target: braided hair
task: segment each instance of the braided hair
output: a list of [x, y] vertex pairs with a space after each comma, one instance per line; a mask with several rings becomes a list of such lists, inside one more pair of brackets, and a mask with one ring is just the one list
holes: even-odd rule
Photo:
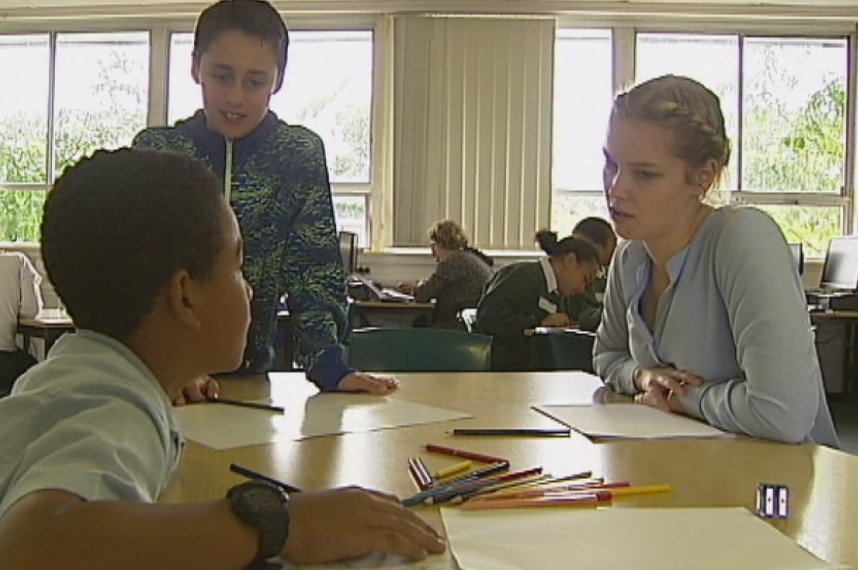
[[718, 96], [702, 84], [685, 76], [664, 75], [639, 84], [615, 97], [610, 119], [611, 124], [623, 120], [639, 120], [649, 122], [670, 130], [674, 136], [673, 153], [693, 168], [699, 167], [713, 159], [718, 167], [716, 179], [711, 184], [715, 187], [729, 162], [731, 151], [731, 144], [726, 134], [725, 122]]

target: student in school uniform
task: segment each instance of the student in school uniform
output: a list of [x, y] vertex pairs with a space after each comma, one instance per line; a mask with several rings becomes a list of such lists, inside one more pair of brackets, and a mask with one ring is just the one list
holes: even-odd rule
[[608, 277], [603, 318], [594, 347], [594, 369], [616, 391], [634, 395], [637, 402], [703, 420], [723, 430], [786, 442], [813, 442], [838, 447], [838, 440], [826, 401], [802, 286], [783, 232], [768, 214], [753, 208], [707, 206], [704, 197], [717, 186], [731, 155], [719, 98], [702, 84], [685, 77], [663, 76], [641, 84], [615, 97], [605, 148], [604, 178], [613, 225], [623, 241], [616, 251]]
[[571, 236], [559, 240], [556, 233], [544, 230], [536, 234], [537, 241], [547, 256], [535, 261], [520, 262], [508, 265], [499, 270], [489, 282], [478, 305], [477, 324], [479, 330], [492, 336], [492, 370], [533, 370], [539, 368], [530, 334], [535, 327], [569, 327], [572, 323], [566, 305], [567, 298], [582, 293], [599, 269], [598, 253], [590, 242]]
[[567, 311], [572, 321], [579, 329], [592, 332], [596, 330], [600, 322], [603, 309], [602, 299], [606, 284], [606, 272], [614, 253], [617, 242], [616, 236], [610, 224], [602, 218], [594, 217], [583, 218], [574, 228], [572, 236], [589, 241], [597, 250], [600, 268], [597, 275], [582, 293], [573, 296], [566, 300]]
[[40, 289], [41, 277], [27, 256], [18, 252], [0, 252], [0, 396], [8, 393], [16, 379], [37, 361], [25, 350], [18, 349], [15, 338], [18, 320], [22, 318], [34, 318], [42, 308], [43, 301]]
[[456, 315], [463, 309], [476, 307], [486, 283], [492, 275], [493, 260], [482, 252], [469, 246], [467, 235], [459, 224], [451, 220], [438, 221], [430, 228], [428, 234], [433, 257], [437, 262], [437, 268], [431, 276], [418, 283], [402, 283], [397, 287], [400, 291], [413, 295], [417, 301], [424, 302], [435, 300], [436, 304], [431, 327], [452, 329], [463, 328]]
[[267, 370], [273, 361], [279, 299], [287, 293], [291, 320], [295, 328], [296, 360], [306, 371], [307, 377], [325, 391], [364, 391], [383, 395], [396, 387], [395, 380], [361, 373], [347, 366], [340, 340], [347, 324], [344, 271], [340, 255], [323, 141], [315, 133], [302, 126], [286, 124], [269, 110], [270, 97], [282, 88], [289, 44], [288, 31], [279, 13], [265, 0], [222, 0], [203, 10], [196, 24], [192, 61], [192, 78], [202, 89], [203, 109], [172, 127], [146, 129], [137, 135], [133, 146], [178, 151], [202, 159], [214, 171], [238, 219], [246, 250], [245, 273], [255, 293], [252, 303], [252, 320], [247, 351], [239, 369], [253, 374]]
[[179, 462], [184, 443], [170, 402], [193, 377], [234, 369], [244, 354], [252, 293], [242, 274], [242, 241], [235, 216], [223, 198], [218, 180], [205, 165], [188, 156], [160, 151], [125, 149], [99, 152], [66, 169], [47, 197], [41, 229], [41, 244], [48, 275], [79, 330], [61, 337], [45, 360], [20, 377], [11, 395], [0, 402], [0, 570], [82, 569], [162, 570], [259, 568], [263, 559], [279, 555], [294, 563], [316, 564], [374, 552], [389, 552], [417, 560], [445, 548], [434, 531], [390, 496], [354, 488], [288, 495], [277, 487], [256, 480], [231, 488], [221, 500], [181, 505], [155, 504]]

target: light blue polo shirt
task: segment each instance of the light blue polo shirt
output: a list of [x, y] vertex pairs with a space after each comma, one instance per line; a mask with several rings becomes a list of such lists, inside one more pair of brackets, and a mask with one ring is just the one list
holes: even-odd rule
[[12, 395], [0, 401], [0, 518], [16, 500], [34, 491], [52, 489], [70, 492], [88, 501], [111, 500], [154, 502], [166, 485], [179, 461], [183, 442], [174, 417], [170, 400], [151, 371], [128, 347], [109, 337], [88, 330], [62, 336], [52, 349], [50, 358], [30, 370], [16, 382]]

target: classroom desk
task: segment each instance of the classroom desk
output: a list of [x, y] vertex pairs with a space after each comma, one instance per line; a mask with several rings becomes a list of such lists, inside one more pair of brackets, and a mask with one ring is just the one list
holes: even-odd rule
[[44, 351], [46, 355], [57, 339], [65, 333], [74, 331], [75, 327], [71, 319], [66, 315], [61, 315], [55, 310], [44, 310], [33, 318], [29, 319], [19, 319], [16, 332], [22, 335], [24, 349], [29, 351], [29, 347], [31, 338], [40, 338], [44, 340], [45, 344]]
[[841, 389], [844, 394], [853, 394], [858, 393], [858, 350], [855, 349], [858, 342], [858, 311], [834, 311], [810, 312], [811, 323], [816, 327], [816, 334], [824, 332], [825, 328], [819, 329], [826, 323], [838, 323], [843, 325], [843, 352]]
[[[711, 440], [615, 441], [595, 444], [575, 433], [569, 438], [454, 438], [444, 433], [454, 426], [555, 427], [556, 423], [529, 408], [540, 403], [582, 403], [626, 399], [605, 390], [596, 378], [575, 372], [545, 372], [541, 373], [460, 373], [398, 374], [401, 384], [396, 398], [470, 412], [476, 418], [441, 424], [434, 424], [217, 451], [189, 442], [177, 473], [161, 500], [168, 503], [216, 499], [242, 479], [228, 471], [229, 462], [240, 463], [308, 490], [353, 484], [376, 487], [405, 497], [416, 492], [405, 467], [407, 458], [419, 454], [433, 467], [442, 467], [456, 460], [420, 451], [424, 443], [440, 443], [510, 458], [513, 470], [539, 466], [556, 475], [588, 470], [612, 480], [629, 480], [636, 484], [671, 483], [672, 494], [644, 496], [618, 501], [613, 508], [644, 506], [742, 506], [753, 509], [758, 482], [787, 484], [791, 491], [791, 519], [770, 523], [824, 560], [858, 566], [858, 542], [853, 538], [858, 514], [858, 457], [814, 445], [785, 445], [745, 437]], [[223, 381], [223, 395], [242, 398], [288, 398], [290, 393], [306, 393], [300, 373], [271, 374], [270, 383], [260, 378]], [[456, 568], [448, 553], [416, 568]], [[438, 509], [421, 507], [420, 512], [437, 528], [442, 528]], [[675, 537], [665, 537], [665, 548], [674, 540], [681, 540], [681, 528]]]

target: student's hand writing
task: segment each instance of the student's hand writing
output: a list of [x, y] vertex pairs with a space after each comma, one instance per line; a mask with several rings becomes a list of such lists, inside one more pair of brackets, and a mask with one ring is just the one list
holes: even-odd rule
[[651, 406], [667, 412], [680, 413], [686, 413], [677, 395], [685, 395], [685, 386], [699, 386], [703, 383], [702, 378], [694, 374], [668, 367], [641, 369], [635, 377], [635, 384], [641, 392], [635, 396], [635, 402]]
[[413, 295], [416, 288], [416, 283], [398, 283], [395, 290], [406, 294]]
[[445, 548], [445, 543], [435, 530], [414, 513], [405, 509], [395, 497], [377, 492], [356, 488], [346, 488], [313, 493], [295, 494], [291, 496], [289, 509], [290, 519], [288, 539], [280, 556], [295, 564], [318, 564], [360, 556], [373, 552], [384, 552], [415, 560], [424, 559], [429, 553], [442, 553]]
[[201, 402], [218, 396], [219, 392], [219, 385], [216, 380], [208, 376], [203, 376], [195, 379], [183, 387], [182, 392], [173, 400], [173, 404], [179, 406], [191, 402]]
[[354, 372], [345, 376], [339, 383], [337, 387], [338, 391], [347, 392], [366, 392], [377, 395], [383, 395], [395, 390], [398, 386], [398, 381], [394, 378], [377, 376], [360, 372]]
[[571, 323], [569, 316], [565, 313], [554, 313], [550, 314], [543, 318], [540, 324], [546, 327], [568, 327]]

